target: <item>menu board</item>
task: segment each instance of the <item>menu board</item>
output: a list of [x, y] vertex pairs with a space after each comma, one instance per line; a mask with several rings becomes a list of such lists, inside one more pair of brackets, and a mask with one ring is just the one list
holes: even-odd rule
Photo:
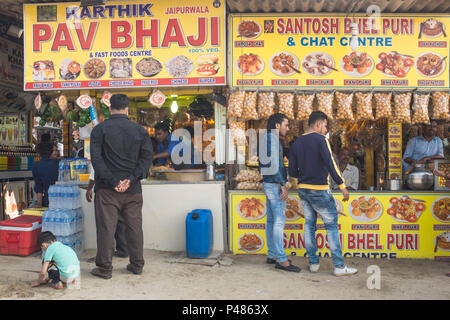
[[28, 143], [28, 129], [27, 124], [28, 122], [27, 113], [12, 114], [8, 113], [9, 114], [0, 114], [0, 145], [22, 145]]
[[402, 180], [402, 123], [393, 123], [389, 122], [388, 127], [388, 169], [389, 179], [396, 180]]
[[[449, 74], [448, 64], [450, 19], [450, 15], [421, 15], [383, 14], [377, 18], [364, 16], [346, 17], [346, 14], [316, 14], [312, 15], [304, 14], [236, 14], [229, 17], [229, 36], [231, 51], [229, 59], [230, 71], [230, 84], [234, 87], [285, 87], [289, 88], [308, 87], [339, 87], [352, 89], [356, 87], [407, 88], [413, 87], [428, 88], [449, 88]], [[358, 24], [358, 33], [357, 38], [352, 39], [351, 22]], [[351, 49], [351, 42], [358, 44], [356, 51]]]
[[109, 1], [104, 5], [80, 7], [80, 2], [51, 4], [24, 4], [25, 90], [84, 89], [169, 86], [203, 86], [225, 85], [225, 1], [201, 0], [194, 2], [186, 0], [149, 1]]
[[[355, 192], [351, 194], [348, 202], [342, 202], [342, 193], [334, 194], [337, 209], [339, 213], [338, 223], [341, 245], [344, 257], [389, 258], [425, 258], [443, 261], [450, 261], [450, 219], [447, 215], [450, 204], [450, 197], [448, 193], [382, 193], [372, 194]], [[235, 254], [267, 254], [267, 245], [265, 235], [267, 213], [266, 196], [261, 192], [229, 191], [230, 250]], [[286, 222], [283, 241], [285, 252], [289, 255], [305, 256], [306, 252], [304, 235], [305, 227], [302, 205], [297, 193], [289, 193], [286, 210]], [[318, 249], [317, 254], [323, 257], [330, 256], [324, 223], [319, 216], [317, 223], [316, 241]]]

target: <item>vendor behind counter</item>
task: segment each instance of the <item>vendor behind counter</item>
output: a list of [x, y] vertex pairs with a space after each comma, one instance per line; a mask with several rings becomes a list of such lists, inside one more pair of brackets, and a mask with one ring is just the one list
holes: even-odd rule
[[164, 122], [160, 122], [155, 126], [155, 130], [157, 143], [157, 152], [155, 156], [154, 155], [154, 160], [158, 166], [163, 166], [168, 165], [168, 163], [171, 159], [174, 149], [178, 144], [182, 143], [183, 147], [179, 155], [181, 158], [183, 155], [183, 150], [187, 150], [190, 149], [190, 163], [174, 164], [173, 167], [177, 170], [188, 169], [192, 169], [200, 166], [194, 164], [194, 146], [193, 142], [194, 136], [194, 130], [192, 127], [188, 127], [184, 128], [189, 132], [189, 136], [180, 138], [170, 133], [170, 129], [168, 125]]

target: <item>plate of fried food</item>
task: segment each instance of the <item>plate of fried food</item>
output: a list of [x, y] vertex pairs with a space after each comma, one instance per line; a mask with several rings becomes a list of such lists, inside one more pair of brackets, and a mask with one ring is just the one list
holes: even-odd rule
[[298, 198], [292, 197], [294, 196], [289, 196], [287, 200], [286, 201], [286, 208], [285, 212], [286, 220], [289, 221], [295, 221], [299, 219], [300, 218], [304, 218], [303, 210], [302, 205]]
[[262, 237], [255, 233], [246, 233], [242, 235], [241, 235], [238, 241], [239, 247], [239, 249], [248, 252], [256, 252], [262, 249], [264, 244], [264, 239], [263, 241]]
[[238, 57], [238, 58], [235, 63], [237, 69], [239, 73], [243, 75], [250, 76], [258, 75], [259, 74], [263, 71], [264, 67], [264, 62], [258, 55], [251, 53], [247, 54], [244, 54]]
[[237, 211], [240, 216], [245, 219], [250, 220], [258, 220], [262, 218], [266, 215], [266, 207], [262, 200], [253, 197], [251, 198], [247, 198], [240, 201], [237, 206]]
[[372, 222], [378, 219], [381, 215], [383, 211], [382, 205], [375, 197], [365, 196], [361, 196], [351, 201], [348, 207], [349, 214], [356, 220], [362, 222]]
[[238, 37], [241, 37], [247, 39], [254, 39], [258, 37], [261, 33], [262, 29], [260, 24], [252, 20], [244, 20], [238, 24], [237, 29]]
[[441, 222], [445, 223], [449, 223], [450, 221], [450, 197], [445, 196], [437, 199], [433, 202], [431, 208], [431, 212], [434, 218]]
[[431, 78], [436, 77], [442, 74], [446, 68], [445, 59], [440, 55], [436, 53], [432, 52], [426, 52], [418, 56], [415, 62], [415, 67], [418, 73], [423, 76]]
[[387, 212], [391, 217], [397, 221], [402, 222], [406, 222], [415, 223], [419, 218], [421, 214], [425, 211], [426, 207], [422, 200], [413, 199], [407, 196], [403, 196], [401, 197], [392, 197], [389, 201], [390, 203]]
[[443, 251], [450, 251], [450, 232], [446, 232], [439, 234], [434, 240], [435, 248], [434, 252], [436, 252], [438, 248], [439, 249]]
[[275, 54], [270, 58], [269, 68], [275, 75], [280, 76], [292, 76], [295, 72], [291, 67], [298, 69], [299, 67], [299, 62], [298, 58], [294, 55], [288, 52], [279, 52]]
[[361, 52], [353, 52], [346, 55], [341, 59], [340, 63], [340, 67], [342, 71], [346, 74], [351, 77], [364, 77], [371, 73], [374, 67], [374, 63], [371, 57], [367, 53]]

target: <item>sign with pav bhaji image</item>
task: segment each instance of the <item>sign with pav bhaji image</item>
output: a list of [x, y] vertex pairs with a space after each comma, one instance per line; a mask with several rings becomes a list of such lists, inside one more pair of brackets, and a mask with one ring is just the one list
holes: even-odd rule
[[[446, 193], [386, 193], [372, 194], [355, 192], [351, 194], [349, 202], [342, 202], [342, 194], [334, 194], [338, 214], [338, 222], [341, 244], [345, 257], [388, 258], [424, 258], [450, 262], [450, 196]], [[229, 221], [230, 249], [233, 254], [267, 254], [267, 246], [265, 233], [267, 214], [267, 205], [265, 196], [262, 192], [240, 191], [229, 191]], [[288, 197], [285, 214], [286, 220], [284, 235], [284, 248], [287, 254], [303, 256], [306, 254], [304, 234], [305, 224], [302, 202], [296, 193], [291, 192]], [[317, 225], [316, 241], [319, 256], [330, 256], [325, 226], [319, 215]]]
[[[353, 18], [342, 14], [262, 14], [234, 14], [229, 16], [230, 76], [230, 84], [234, 87], [283, 87], [288, 88], [309, 87], [352, 88], [356, 87], [403, 88], [449, 88], [449, 45], [450, 15], [431, 15], [383, 14], [378, 18], [357, 15]], [[351, 22], [358, 24], [358, 34], [356, 38], [352, 38]]]
[[226, 84], [225, 73], [226, 66], [225, 55], [225, 0], [201, 0], [193, 2], [188, 0], [168, 0], [166, 1], [109, 1], [104, 5], [80, 7], [79, 2], [50, 4], [24, 4], [24, 37], [25, 49], [24, 86], [25, 90], [83, 89], [173, 86], [206, 86]]

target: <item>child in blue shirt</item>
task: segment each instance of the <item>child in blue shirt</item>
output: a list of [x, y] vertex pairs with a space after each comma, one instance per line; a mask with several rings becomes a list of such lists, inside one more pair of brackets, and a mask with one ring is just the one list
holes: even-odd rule
[[[74, 250], [58, 241], [57, 241], [55, 236], [51, 232], [47, 231], [39, 234], [38, 239], [38, 245], [45, 251], [42, 268], [37, 281], [30, 284], [34, 287], [46, 282], [50, 282], [51, 286], [56, 289], [64, 288], [62, 282], [67, 283], [73, 283], [80, 274], [80, 263]], [[48, 279], [44, 281], [44, 280], [48, 272]]]

